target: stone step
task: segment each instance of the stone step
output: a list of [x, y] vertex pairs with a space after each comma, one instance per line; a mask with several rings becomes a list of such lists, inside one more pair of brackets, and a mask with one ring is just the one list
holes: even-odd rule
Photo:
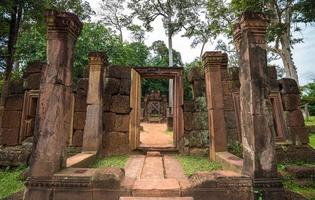
[[120, 197], [120, 200], [194, 200], [194, 198], [192, 197]]
[[161, 155], [159, 151], [148, 151], [146, 155], [148, 157], [161, 157]]
[[132, 191], [132, 195], [138, 197], [180, 197], [180, 186], [177, 180], [175, 179], [151, 179], [147, 178], [149, 179], [141, 179], [136, 181], [133, 187]]

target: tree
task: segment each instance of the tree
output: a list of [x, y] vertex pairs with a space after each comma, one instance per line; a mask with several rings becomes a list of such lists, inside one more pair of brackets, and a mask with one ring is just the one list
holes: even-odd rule
[[5, 63], [2, 68], [4, 75], [3, 79], [3, 83], [0, 102], [0, 106], [3, 107], [7, 96], [9, 92], [9, 84], [14, 64], [15, 58], [16, 49], [16, 45], [19, 39], [20, 33], [24, 32], [26, 33], [37, 23], [39, 28], [43, 33], [44, 27], [44, 10], [47, 8], [56, 8], [69, 10], [79, 15], [83, 19], [87, 18], [91, 10], [88, 3], [84, 1], [80, 0], [69, 1], [65, 0], [48, 0], [44, 1], [32, 0], [3, 0], [0, 4], [0, 9], [1, 13], [0, 20], [1, 27], [0, 36], [0, 48], [1, 52], [0, 59], [1, 59], [0, 63]]
[[[303, 42], [303, 38], [294, 38], [292, 33], [296, 31], [300, 31], [300, 29], [296, 23], [298, 20], [302, 16], [304, 16], [309, 13], [303, 14], [304, 9], [301, 9], [301, 3], [309, 4], [313, 0], [306, 0], [302, 1], [290, 0], [285, 1], [281, 0], [245, 0], [239, 1], [233, 0], [232, 5], [236, 12], [240, 12], [248, 10], [251, 11], [261, 11], [266, 15], [270, 22], [268, 28], [267, 39], [269, 43], [268, 50], [273, 52], [279, 55], [282, 61], [286, 76], [293, 79], [298, 83], [298, 77], [296, 67], [292, 55], [292, 51], [294, 44], [298, 43]], [[310, 21], [305, 19], [304, 22], [308, 22]], [[314, 9], [314, 5], [309, 7]]]
[[134, 25], [131, 25], [127, 27], [128, 29], [131, 33], [131, 39], [135, 42], [144, 43], [145, 35], [145, 30], [143, 30], [141, 26], [133, 24]]
[[207, 9], [207, 1], [203, 0], [199, 2], [199, 6], [195, 6], [195, 8], [191, 11], [191, 15], [188, 18], [187, 26], [185, 28], [185, 32], [184, 37], [193, 38], [193, 41], [191, 45], [192, 48], [196, 48], [200, 43], [201, 45], [200, 56], [199, 56], [201, 61], [202, 57], [202, 53], [203, 55], [205, 45], [209, 42], [211, 42], [216, 39], [216, 38], [220, 32], [219, 29], [220, 27], [217, 20], [213, 20], [209, 15], [209, 13]]
[[[151, 57], [149, 61], [149, 64], [153, 66], [161, 66], [163, 67], [168, 66], [168, 54], [169, 50], [163, 41], [159, 40], [153, 42], [150, 48], [151, 52]], [[181, 54], [173, 49], [174, 61], [175, 65], [182, 66], [183, 64], [181, 58]]]
[[102, 17], [103, 23], [108, 26], [119, 32], [120, 37], [120, 41], [123, 42], [123, 28], [127, 27], [132, 21], [132, 17], [131, 19], [128, 15], [124, 14], [125, 10], [124, 6], [125, 0], [102, 0], [101, 6], [101, 10], [102, 10], [100, 14]]
[[[138, 17], [142, 21], [144, 22], [144, 25], [147, 30], [152, 30], [151, 24], [157, 17], [162, 17], [162, 21], [168, 38], [169, 59], [168, 66], [174, 66], [173, 57], [173, 50], [172, 39], [175, 34], [181, 30], [186, 22], [186, 17], [189, 16], [191, 11], [196, 4], [193, 0], [164, 0], [166, 1], [158, 0], [131, 0], [128, 6], [133, 12], [132, 14]], [[169, 82], [169, 104], [170, 110], [172, 113], [171, 109], [173, 104], [173, 83], [171, 79]]]
[[299, 22], [308, 23], [314, 23], [315, 21], [315, 0], [300, 0], [296, 3], [295, 8], [298, 12], [299, 12], [295, 19], [295, 21]]

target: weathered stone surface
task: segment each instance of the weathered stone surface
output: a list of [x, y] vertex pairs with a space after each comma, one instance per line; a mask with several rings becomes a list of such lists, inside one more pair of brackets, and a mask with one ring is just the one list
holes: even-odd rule
[[4, 111], [3, 116], [2, 122], [2, 126], [3, 128], [7, 128], [14, 129], [14, 128], [19, 129], [20, 125], [21, 118], [22, 112], [20, 111]]
[[292, 111], [300, 109], [300, 96], [297, 94], [285, 94], [281, 95], [283, 107], [284, 111]]
[[309, 134], [306, 127], [288, 127], [289, 134], [290, 134], [293, 139], [294, 137], [294, 139], [297, 145], [298, 144], [308, 144], [309, 142]]
[[120, 79], [122, 78], [131, 79], [131, 68], [129, 67], [119, 66], [115, 65], [111, 65], [110, 67], [109, 65], [108, 76], [112, 78], [116, 78]]
[[294, 111], [286, 111], [284, 112], [285, 116], [285, 120], [286, 120], [288, 126], [291, 127], [303, 127], [304, 125], [304, 120], [302, 112], [300, 110], [296, 110]]
[[276, 147], [276, 153], [277, 161], [278, 163], [285, 162], [299, 162], [310, 163], [315, 162], [315, 149], [314, 149], [308, 145], [290, 145], [280, 146], [280, 145]]
[[77, 130], [73, 133], [72, 142], [72, 146], [78, 147], [82, 147], [83, 141], [83, 130]]
[[189, 134], [189, 146], [192, 147], [203, 147], [208, 146], [209, 143], [209, 139], [208, 130], [204, 130], [200, 131], [191, 131]]
[[192, 101], [185, 101], [184, 104], [184, 112], [193, 112], [194, 110], [194, 102]]
[[112, 96], [108, 94], [105, 93], [104, 95], [103, 102], [103, 111], [108, 112], [110, 111], [112, 100]]
[[0, 166], [18, 166], [28, 164], [29, 158], [31, 153], [32, 147], [31, 145], [19, 145], [21, 146], [7, 147], [0, 147]]
[[77, 87], [77, 94], [82, 95], [87, 95], [88, 91], [89, 79], [87, 78], [82, 78], [78, 80]]
[[277, 81], [279, 82], [280, 90], [281, 94], [299, 94], [299, 89], [297, 84], [295, 80], [293, 79], [288, 78], [284, 78]]
[[112, 97], [111, 102], [110, 111], [114, 113], [124, 114], [128, 114], [130, 111], [130, 97], [125, 95], [117, 95]]
[[210, 153], [209, 154], [211, 159], [215, 160], [215, 153], [217, 152], [226, 151], [227, 146], [226, 141], [225, 125], [224, 116], [224, 103], [223, 98], [225, 93], [224, 88], [226, 84], [222, 84], [221, 70], [226, 68], [227, 64], [227, 54], [219, 52], [206, 52], [203, 56], [203, 60], [205, 71], [206, 92], [207, 96], [208, 119], [209, 129], [209, 134], [211, 139], [210, 143], [211, 145], [209, 149]]
[[226, 112], [224, 113], [226, 125], [227, 130], [228, 129], [233, 129], [237, 128], [237, 122], [236, 115], [234, 111], [228, 111], [230, 112]]
[[108, 167], [110, 168], [99, 169], [95, 172], [92, 178], [92, 183], [94, 188], [98, 188], [115, 189], [120, 189], [120, 186], [125, 174], [123, 169], [112, 167]]
[[208, 117], [206, 112], [196, 112], [192, 114], [192, 129], [195, 130], [208, 130]]
[[29, 74], [26, 79], [25, 81], [24, 88], [28, 90], [34, 90], [39, 89], [40, 85], [41, 75], [40, 73], [35, 73], [33, 74]]
[[121, 83], [120, 79], [114, 78], [108, 78], [106, 79], [105, 90], [105, 94], [108, 95], [115, 95], [119, 93], [119, 91]]
[[194, 99], [195, 111], [200, 112], [207, 112], [207, 101], [206, 97], [197, 97]]
[[192, 130], [192, 126], [193, 120], [192, 121], [193, 115], [192, 117], [192, 112], [184, 112], [184, 129], [185, 131], [189, 131]]
[[114, 131], [117, 132], [128, 132], [129, 130], [129, 119], [130, 119], [129, 115], [119, 115], [119, 114], [115, 116], [115, 120]]
[[1, 128], [0, 139], [0, 144], [3, 145], [13, 146], [18, 144], [19, 140], [18, 142], [19, 134], [19, 128], [10, 129], [8, 128]]
[[87, 105], [86, 101], [87, 97], [88, 96], [84, 95], [75, 94], [74, 107], [74, 111], [77, 112], [86, 112]]
[[86, 113], [87, 112], [75, 112], [74, 114], [73, 125], [73, 129], [78, 129], [83, 130], [85, 125]]
[[128, 139], [129, 141], [128, 133], [116, 132], [108, 132], [105, 137], [103, 137], [105, 141], [102, 142], [105, 144], [105, 154], [108, 155], [123, 155], [128, 153], [129, 151], [129, 144]]
[[315, 173], [315, 167], [307, 166], [296, 166], [292, 165], [294, 166], [286, 166], [285, 169], [286, 171], [295, 177], [300, 178], [308, 178], [312, 177]]
[[208, 154], [208, 150], [209, 152], [208, 148], [190, 148], [189, 151], [189, 155], [194, 156], [207, 156]]
[[83, 151], [98, 151], [101, 145], [102, 123], [102, 115], [103, 111], [102, 109], [102, 105], [96, 105], [98, 104], [94, 105], [88, 105], [86, 115], [86, 119], [84, 128], [83, 143]]
[[76, 39], [82, 28], [82, 24], [77, 16], [64, 12], [59, 12], [51, 10], [46, 10], [47, 34], [47, 62], [49, 66], [44, 67], [42, 75], [40, 91], [40, 104], [38, 114], [38, 128], [35, 134], [38, 138], [35, 151], [32, 155], [32, 162], [30, 166], [30, 175], [33, 177], [49, 177], [65, 165], [65, 156], [67, 139], [70, 131], [71, 115], [72, 79], [71, 73], [72, 69], [74, 49]]
[[233, 111], [235, 109], [234, 106], [234, 102], [232, 96], [224, 96], [224, 110], [227, 111]]
[[123, 78], [125, 79], [121, 79], [120, 90], [119, 89], [119, 94], [124, 95], [130, 95], [131, 84], [131, 80], [129, 79]]
[[4, 108], [5, 111], [18, 111], [22, 110], [23, 104], [23, 95], [11, 95], [6, 98], [6, 100]]
[[[264, 193], [268, 190], [269, 182], [265, 181], [265, 185], [261, 184], [260, 180], [265, 178], [270, 179], [277, 177], [277, 173], [274, 146], [274, 130], [271, 128], [273, 120], [271, 110], [271, 104], [268, 98], [269, 93], [268, 82], [266, 78], [267, 74], [267, 62], [266, 41], [265, 37], [267, 26], [267, 19], [262, 13], [244, 12], [239, 22], [235, 27], [234, 37], [236, 46], [240, 53], [240, 80], [241, 86], [240, 91], [241, 113], [241, 119], [242, 138], [244, 161], [242, 173], [248, 175], [253, 178], [255, 184], [254, 189], [260, 189]], [[267, 194], [269, 199], [282, 199], [281, 193], [278, 195], [278, 185], [270, 186], [276, 190]], [[280, 198], [275, 198], [275, 193]]]
[[113, 131], [115, 126], [115, 122], [116, 114], [114, 113], [108, 112], [104, 112], [103, 115], [103, 130], [107, 132]]

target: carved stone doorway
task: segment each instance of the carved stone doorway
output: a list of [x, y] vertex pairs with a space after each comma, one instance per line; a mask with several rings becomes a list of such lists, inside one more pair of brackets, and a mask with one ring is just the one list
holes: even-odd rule
[[174, 148], [179, 148], [179, 143], [184, 134], [183, 108], [183, 67], [137, 67], [132, 69], [131, 74], [131, 81], [132, 79], [131, 89], [130, 104], [132, 109], [130, 114], [129, 143], [132, 150], [138, 149], [140, 146], [140, 128], [141, 106], [141, 79], [144, 78], [167, 79], [173, 79], [173, 116], [173, 136]]

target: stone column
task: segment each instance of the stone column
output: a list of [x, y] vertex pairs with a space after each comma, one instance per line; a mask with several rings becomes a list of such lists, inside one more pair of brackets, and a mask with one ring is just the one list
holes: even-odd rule
[[89, 82], [87, 98], [87, 106], [86, 119], [84, 128], [83, 145], [83, 151], [91, 151], [98, 152], [101, 145], [102, 137], [102, 129], [103, 131], [102, 122], [102, 109], [103, 101], [102, 103], [103, 85], [103, 78], [104, 66], [107, 62], [106, 54], [98, 52], [93, 52], [89, 54]]
[[71, 114], [72, 74], [73, 56], [76, 40], [82, 29], [82, 24], [77, 16], [73, 14], [65, 12], [59, 12], [52, 10], [46, 11], [47, 35], [47, 64], [42, 71], [42, 78], [40, 88], [40, 92], [38, 116], [35, 131], [35, 141], [30, 168], [30, 173], [31, 177], [51, 177], [58, 170], [65, 166], [65, 155], [66, 144], [70, 129]]
[[211, 52], [206, 52], [203, 56], [203, 63], [205, 70], [205, 76], [206, 90], [208, 113], [209, 134], [210, 142], [209, 153], [211, 161], [215, 159], [216, 152], [223, 152], [227, 150], [227, 142], [225, 127], [224, 110], [223, 91], [221, 79], [221, 68], [227, 66], [228, 59], [227, 54], [216, 51]]
[[243, 174], [253, 177], [254, 189], [256, 192], [255, 199], [259, 199], [259, 195], [263, 195], [263, 199], [284, 199], [283, 194], [282, 184], [277, 177], [274, 137], [275, 135], [270, 101], [268, 95], [270, 94], [267, 76], [267, 59], [266, 48], [267, 46], [265, 37], [266, 35], [267, 21], [264, 15], [260, 13], [253, 13], [247, 12], [242, 15], [239, 23], [236, 26], [234, 35], [237, 48], [240, 54], [240, 81], [241, 85], [240, 92], [241, 116], [241, 126], [243, 150]]

